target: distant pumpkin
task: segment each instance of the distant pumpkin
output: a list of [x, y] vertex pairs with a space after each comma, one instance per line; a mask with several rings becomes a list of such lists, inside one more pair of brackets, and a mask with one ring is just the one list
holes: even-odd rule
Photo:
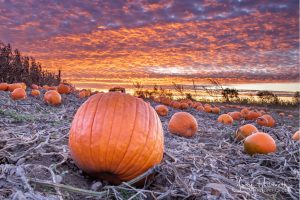
[[298, 141], [300, 140], [300, 129], [294, 133], [292, 137], [293, 140]]
[[274, 152], [276, 152], [277, 146], [276, 148], [276, 144], [274, 140], [269, 134], [261, 132], [257, 132], [247, 137], [244, 142], [244, 148], [245, 152], [251, 155], [258, 154], [266, 154]]
[[181, 103], [180, 105], [180, 109], [188, 109], [189, 108], [189, 104], [187, 103]]
[[216, 114], [220, 114], [221, 111], [220, 108], [216, 107], [214, 107], [211, 109], [212, 113]]
[[36, 89], [34, 89], [31, 91], [31, 95], [36, 97], [40, 95], [40, 91]]
[[50, 90], [46, 92], [44, 96], [44, 101], [48, 104], [54, 106], [60, 105], [62, 101], [61, 95], [55, 90]]
[[27, 96], [26, 93], [25, 89], [21, 88], [16, 88], [11, 94], [11, 98], [14, 100], [21, 100], [26, 99]]
[[242, 117], [245, 118], [249, 113], [250, 112], [248, 108], [243, 108], [240, 113], [241, 113]]
[[211, 105], [207, 104], [205, 104], [204, 107], [205, 112], [207, 113], [211, 113], [212, 111]]
[[242, 116], [240, 112], [234, 111], [236, 112], [230, 112], [226, 114], [230, 115], [233, 119], [233, 120], [237, 120], [237, 121], [241, 120]]
[[32, 89], [37, 90], [39, 89], [39, 86], [35, 84], [32, 84], [31, 87]]
[[194, 102], [192, 106], [192, 107], [196, 109], [198, 106], [202, 106], [203, 105], [199, 102]]
[[171, 118], [168, 125], [169, 132], [173, 134], [179, 135], [185, 137], [191, 137], [196, 134], [196, 133], [198, 129], [198, 125], [197, 121], [194, 116], [186, 112], [176, 112]]
[[285, 113], [284, 112], [280, 112], [279, 115], [279, 116], [284, 117], [285, 115]]
[[237, 132], [236, 130], [235, 138], [240, 141], [241, 140], [245, 139], [245, 138], [254, 133], [258, 132], [258, 130], [254, 125], [250, 124], [245, 124], [247, 125], [244, 125], [238, 128]]
[[177, 101], [175, 101], [172, 103], [172, 107], [178, 109], [180, 109], [181, 105], [181, 103]]
[[44, 85], [42, 88], [45, 90], [48, 90], [49, 88], [49, 86], [48, 85]]
[[27, 86], [24, 82], [22, 82], [18, 84], [21, 84], [22, 87], [25, 91], [27, 88]]
[[230, 115], [226, 114], [223, 114], [219, 116], [217, 120], [217, 121], [226, 125], [231, 125], [233, 123], [233, 119]]
[[196, 107], [196, 110], [199, 111], [205, 111], [204, 107], [201, 105], [200, 105]]
[[17, 83], [12, 83], [14, 84], [10, 84], [8, 85], [8, 89], [11, 93], [12, 92], [16, 89], [19, 88], [23, 88], [21, 84]]
[[261, 126], [271, 127], [275, 126], [275, 122], [276, 123], [272, 116], [271, 116], [267, 114], [266, 114], [262, 116], [258, 118], [257, 118], [256, 122]]
[[57, 90], [57, 87], [55, 86], [50, 86], [49, 85], [48, 90]]
[[83, 90], [79, 92], [78, 95], [79, 98], [85, 98], [86, 96], [86, 92], [87, 91]]
[[293, 115], [288, 115], [288, 118], [291, 119], [293, 118]]
[[254, 120], [261, 116], [260, 114], [254, 111], [249, 111], [248, 114], [247, 114], [244, 116], [246, 120]]
[[168, 109], [165, 105], [158, 105], [155, 107], [155, 111], [159, 114], [157, 115], [164, 116], [168, 115], [169, 110]]
[[9, 86], [9, 84], [5, 83], [0, 83], [0, 91], [4, 91], [8, 90]]
[[69, 94], [71, 91], [71, 87], [68, 85], [61, 83], [57, 88], [58, 93], [63, 94]]

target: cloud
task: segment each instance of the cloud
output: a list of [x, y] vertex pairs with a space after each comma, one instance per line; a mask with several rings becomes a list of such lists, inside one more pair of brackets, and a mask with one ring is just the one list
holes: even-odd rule
[[161, 80], [172, 82], [193, 79], [219, 78], [225, 81], [284, 81], [299, 80], [298, 66], [299, 30], [299, 22], [298, 1], [263, 1], [245, 0], [227, 1], [197, 0], [183, 1], [179, 0], [103, 1], [52, 1], [47, 3], [33, 0], [24, 2], [3, 0], [0, 4], [0, 12], [4, 14], [0, 15], [0, 40], [11, 43], [22, 51], [37, 58], [45, 66], [51, 70], [62, 68], [65, 78], [72, 80], [84, 80], [95, 77], [101, 79], [127, 80], [131, 78], [142, 79], [151, 82]]

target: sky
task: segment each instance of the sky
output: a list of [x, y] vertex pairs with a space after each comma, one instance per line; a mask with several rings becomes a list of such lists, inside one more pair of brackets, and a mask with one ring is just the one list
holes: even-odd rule
[[47, 70], [63, 69], [63, 78], [79, 85], [84, 85], [90, 87], [100, 87], [104, 85], [125, 85], [135, 81], [140, 81], [144, 84], [168, 85], [172, 82], [190, 84], [192, 79], [197, 83], [204, 83], [209, 78], [214, 78], [225, 84], [270, 82], [268, 83], [293, 82], [299, 82], [299, 0], [291, 0], [186, 0], [104, 0], [100, 1], [62, 0], [43, 1], [33, 0], [0, 0], [0, 40], [5, 43], [10, 43], [26, 55], [34, 56]]

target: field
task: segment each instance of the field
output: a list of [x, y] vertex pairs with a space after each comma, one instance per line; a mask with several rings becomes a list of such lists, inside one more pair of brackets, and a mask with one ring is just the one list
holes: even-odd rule
[[[93, 179], [78, 169], [70, 157], [68, 146], [68, 133], [72, 119], [77, 109], [87, 99], [79, 99], [73, 94], [63, 96], [63, 104], [57, 107], [46, 106], [41, 98], [29, 97], [22, 101], [12, 101], [9, 97], [9, 92], [0, 92], [0, 199], [118, 199], [299, 199], [299, 143], [291, 140], [292, 134], [299, 129], [299, 114], [296, 108], [258, 108], [264, 109], [276, 119], [277, 124], [274, 128], [258, 127], [262, 131], [269, 133], [276, 140], [277, 152], [272, 154], [248, 156], [244, 151], [242, 143], [234, 141], [233, 134], [241, 124], [250, 123], [255, 124], [255, 121], [245, 121], [235, 122], [231, 127], [216, 122], [219, 115], [197, 111], [192, 108], [185, 110], [197, 118], [199, 129], [197, 135], [189, 139], [173, 135], [168, 132], [167, 125], [172, 115], [180, 110], [170, 108], [169, 114], [165, 117], [160, 117], [163, 125], [165, 137], [165, 150], [163, 162], [151, 170], [155, 175], [148, 179], [143, 187], [133, 187], [130, 182], [117, 186], [113, 186], [104, 181]], [[217, 104], [224, 107], [220, 113], [226, 113], [230, 111], [241, 110], [229, 105]], [[153, 106], [158, 105], [153, 101], [146, 99]], [[286, 112], [284, 117], [279, 116], [278, 112]], [[287, 115], [294, 115], [288, 119]]]

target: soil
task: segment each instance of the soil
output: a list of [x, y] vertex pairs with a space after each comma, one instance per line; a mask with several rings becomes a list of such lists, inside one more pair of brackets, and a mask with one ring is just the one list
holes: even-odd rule
[[[63, 104], [57, 107], [48, 106], [43, 101], [42, 97], [37, 98], [29, 96], [26, 100], [18, 101], [11, 101], [8, 92], [0, 91], [0, 199], [155, 199], [299, 199], [299, 181], [300, 177], [299, 168], [299, 142], [291, 140], [293, 133], [299, 130], [299, 110], [295, 108], [275, 108], [255, 107], [254, 109], [264, 109], [276, 119], [277, 125], [272, 128], [258, 126], [254, 121], [235, 121], [233, 125], [224, 125], [217, 122], [218, 114], [199, 112], [192, 108], [185, 110], [195, 116], [198, 122], [198, 132], [193, 138], [184, 138], [169, 133], [167, 126], [172, 115], [180, 110], [169, 107], [169, 114], [161, 119], [165, 136], [165, 151], [162, 163], [154, 168], [155, 176], [151, 176], [142, 187], [136, 187], [124, 184], [117, 186], [110, 185], [105, 181], [95, 179], [82, 172], [74, 163], [69, 155], [68, 142], [68, 133], [74, 115], [79, 107], [86, 99], [80, 99], [72, 94], [63, 96]], [[234, 133], [239, 126], [247, 123], [255, 124], [262, 131], [268, 133], [275, 139], [277, 146], [277, 153], [249, 156], [244, 152], [242, 143], [234, 140]], [[234, 106], [218, 104], [226, 107], [221, 109], [222, 113], [241, 110]], [[158, 104], [147, 99], [153, 107]], [[285, 117], [279, 116], [278, 112], [285, 112]], [[288, 119], [287, 115], [294, 115]]]

